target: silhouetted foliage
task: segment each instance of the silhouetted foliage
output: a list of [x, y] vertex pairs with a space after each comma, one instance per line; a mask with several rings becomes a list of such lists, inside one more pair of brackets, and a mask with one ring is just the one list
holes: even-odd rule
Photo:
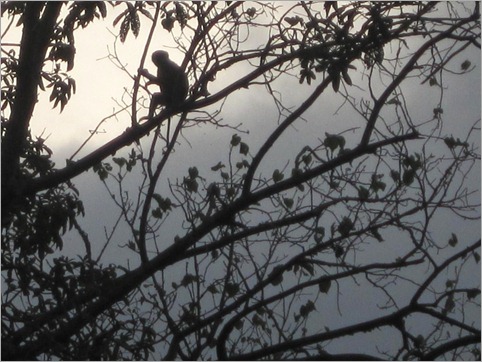
[[[365, 360], [388, 359], [480, 359], [480, 119], [446, 119], [448, 113], [467, 92], [480, 92], [457, 81], [479, 74], [480, 24], [479, 2], [318, 2], [2, 2], [2, 124], [2, 359], [149, 360], [246, 359]], [[145, 42], [143, 53], [125, 61], [110, 47], [114, 71], [130, 77], [114, 115], [124, 130], [88, 154], [77, 157], [98, 128], [62, 166], [53, 163], [58, 152], [43, 134], [31, 134], [32, 120], [46, 116], [34, 113], [39, 98], [44, 97], [65, 116], [74, 97], [80, 97], [73, 72], [80, 67], [75, 39], [100, 20], [108, 21], [118, 33], [119, 49], [128, 41]], [[144, 77], [150, 54], [162, 46], [152, 41], [155, 32], [178, 47], [166, 49], [188, 76], [190, 89], [186, 100], [179, 106], [160, 109], [148, 117], [150, 95]], [[199, 159], [180, 164], [182, 175], [169, 168], [198, 132], [209, 129], [202, 142], [225, 146], [205, 161], [202, 150], [192, 146]], [[104, 187], [107, 204], [88, 205], [84, 198], [87, 191], [75, 186], [77, 180], [91, 172]], [[87, 220], [90, 214], [105, 231], [103, 236], [90, 232]], [[102, 209], [117, 211], [113, 225]], [[91, 89], [102, 86], [90, 79]], [[94, 42], [112, 42], [100, 37]]]

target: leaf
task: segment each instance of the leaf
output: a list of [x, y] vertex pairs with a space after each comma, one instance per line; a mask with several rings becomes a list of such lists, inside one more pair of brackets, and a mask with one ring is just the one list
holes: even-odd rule
[[341, 258], [344, 254], [344, 249], [341, 245], [337, 245], [334, 247], [335, 257], [337, 258]]
[[168, 198], [164, 198], [158, 194], [154, 193], [156, 194], [153, 194], [153, 198], [155, 199], [158, 204], [160, 209], [165, 212], [166, 212], [172, 209], [172, 201], [167, 197]]
[[233, 197], [236, 193], [236, 189], [234, 187], [230, 187], [226, 189], [226, 195], [229, 197]]
[[117, 157], [113, 157], [112, 159], [114, 163], [115, 163], [121, 168], [125, 165], [127, 161], [126, 160], [126, 159], [122, 157], [118, 158]]
[[455, 307], [455, 303], [453, 298], [453, 294], [452, 294], [447, 297], [445, 305], [443, 311], [444, 313], [451, 312], [453, 311]]
[[125, 17], [126, 11], [123, 12], [115, 18], [113, 22], [113, 26], [116, 26], [119, 21], [123, 18], [124, 15]]
[[240, 153], [244, 155], [247, 155], [249, 151], [249, 147], [246, 143], [242, 142], [240, 144]]
[[390, 172], [390, 176], [395, 182], [399, 182], [400, 180], [400, 174], [399, 172], [395, 170], [391, 170]]
[[131, 29], [135, 37], [137, 37], [139, 33], [140, 27], [140, 23], [139, 16], [137, 13], [133, 13], [131, 17]]
[[219, 162], [218, 163], [218, 164], [212, 167], [211, 168], [212, 171], [216, 171], [220, 170], [220, 169], [225, 167], [225, 165], [223, 163]]
[[453, 149], [455, 147], [456, 143], [456, 142], [452, 135], [451, 137], [446, 137], [444, 138], [444, 142], [447, 146], [449, 149]]
[[197, 282], [197, 277], [194, 275], [190, 274], [186, 274], [183, 278], [181, 282], [181, 285], [185, 287], [190, 284], [195, 282], [196, 280]]
[[152, 196], [155, 201], [156, 199], [156, 201], [158, 204], [161, 203], [163, 198], [162, 197], [162, 196], [156, 193], [155, 192]]
[[152, 210], [152, 215], [154, 218], [161, 219], [163, 215], [162, 210], [161, 212], [160, 208], [156, 208]]
[[165, 30], [166, 29], [169, 32], [171, 32], [173, 28], [175, 21], [175, 20], [173, 17], [169, 16], [167, 17], [161, 21], [161, 24]]
[[283, 201], [285, 205], [287, 208], [291, 208], [293, 206], [294, 202], [292, 198], [283, 198]]
[[325, 136], [324, 145], [332, 151], [333, 151], [338, 148], [343, 149], [344, 149], [345, 144], [346, 142], [344, 137], [340, 135], [332, 134], [325, 132]]
[[124, 43], [129, 30], [130, 26], [129, 18], [126, 16], [123, 20], [121, 24], [120, 33], [120, 39], [122, 43]]
[[339, 89], [340, 83], [340, 76], [339, 74], [335, 74], [334, 76], [333, 74], [332, 85], [333, 89], [335, 93], [337, 93]]
[[264, 328], [265, 324], [265, 322], [257, 315], [259, 314], [255, 314], [252, 319], [252, 323], [256, 326], [258, 326]]
[[[99, 10], [102, 17], [103, 18], [105, 18], [107, 15], [107, 10], [106, 6], [104, 2], [96, 2], [95, 4]], [[95, 15], [98, 19], [98, 15], [96, 12]]]
[[414, 340], [414, 346], [419, 349], [420, 348], [422, 348], [425, 342], [425, 340], [423, 336], [419, 334]]
[[379, 190], [384, 191], [386, 187], [386, 184], [380, 180], [384, 177], [383, 176], [382, 174], [373, 174], [371, 178], [371, 183], [370, 188], [376, 192], [381, 191]]
[[353, 222], [347, 217], [344, 217], [338, 226], [337, 231], [342, 235], [340, 236], [344, 237], [348, 236], [351, 231], [353, 230], [354, 226]]
[[307, 166], [311, 163], [312, 159], [312, 158], [311, 154], [305, 154], [307, 155], [303, 155], [302, 160]]
[[467, 298], [469, 299], [473, 299], [479, 295], [480, 294], [480, 290], [478, 289], [471, 289], [467, 291]]
[[422, 162], [418, 153], [414, 154], [416, 155], [412, 155], [408, 157], [405, 157], [402, 164], [408, 168], [412, 168], [413, 170], [417, 170], [422, 166]]
[[[312, 276], [314, 275], [314, 268], [312, 263], [308, 261], [303, 261], [299, 263], [300, 267], [305, 270]], [[307, 274], [302, 271], [302, 274], [306, 275]]]
[[215, 294], [219, 292], [218, 291], [215, 285], [213, 284], [211, 284], [207, 289], [207, 291], [211, 293], [211, 294]]
[[148, 18], [153, 21], [154, 20], [151, 14], [150, 13], [150, 12], [143, 8], [139, 8], [139, 10], [142, 14]]
[[225, 290], [227, 294], [229, 297], [233, 297], [239, 291], [239, 287], [237, 284], [231, 283], [227, 283], [225, 286]]
[[352, 81], [349, 75], [348, 74], [347, 69], [345, 69], [342, 71], [342, 75], [344, 80], [347, 84], [351, 86], [352, 85]]
[[314, 72], [310, 69], [305, 68], [300, 71], [300, 80], [299, 82], [301, 85], [306, 78], [308, 85], [311, 85], [311, 81], [312, 79], [316, 79], [316, 76]]
[[440, 107], [436, 107], [438, 108], [434, 108], [433, 111], [434, 117], [439, 117], [442, 113], [443, 115], [443, 109]]
[[221, 172], [221, 176], [223, 179], [224, 180], [229, 180], [230, 177], [228, 173], [224, 172]]
[[275, 267], [271, 273], [271, 275], [274, 275], [274, 279], [271, 282], [272, 285], [278, 285], [283, 281], [283, 277], [282, 270], [284, 267], [281, 265], [279, 265]]
[[244, 321], [240, 319], [241, 320], [236, 321], [235, 325], [234, 323], [234, 328], [238, 330], [241, 330], [244, 324]]
[[189, 177], [192, 179], [194, 179], [198, 177], [199, 176], [199, 172], [197, 168], [195, 167], [190, 167], [188, 170]]
[[325, 230], [324, 227], [319, 227], [315, 229], [314, 238], [314, 240], [318, 243], [320, 243], [322, 240], [325, 234]]
[[107, 163], [100, 163], [93, 166], [93, 171], [98, 174], [101, 181], [105, 180], [108, 176], [109, 175], [108, 172], [112, 170], [112, 167]]
[[471, 66], [471, 62], [469, 60], [465, 60], [461, 65], [461, 69], [465, 71]]
[[249, 7], [246, 11], [246, 14], [250, 17], [254, 17], [256, 14], [256, 8], [252, 7], [250, 9]]
[[478, 253], [474, 251], [473, 254], [475, 260], [477, 264], [480, 262], [480, 257], [479, 253]]
[[384, 240], [380, 233], [379, 234], [378, 228], [372, 228], [370, 231], [370, 232], [379, 242], [383, 242]]
[[295, 178], [300, 177], [302, 175], [302, 171], [298, 168], [293, 168], [291, 174], [292, 177]]
[[301, 317], [306, 318], [310, 312], [316, 310], [314, 303], [310, 300], [308, 300], [306, 304], [301, 306], [299, 312]]
[[302, 18], [298, 16], [294, 16], [296, 17], [285, 17], [284, 19], [290, 26], [294, 26], [301, 22], [302, 24]]
[[265, 315], [265, 309], [261, 307], [261, 308], [256, 309], [256, 311], [255, 311], [258, 315], [262, 316]]
[[456, 141], [453, 136], [449, 137], [445, 137], [444, 139], [444, 143], [446, 144], [449, 149], [453, 149], [456, 147], [460, 146], [464, 148], [468, 148], [469, 144], [467, 142], [461, 141], [458, 137]]
[[366, 201], [369, 197], [369, 190], [363, 186], [360, 186], [358, 189], [358, 196], [362, 201]]
[[399, 98], [395, 97], [385, 103], [388, 105], [394, 104], [397, 105], [401, 105], [401, 102], [397, 99]]
[[412, 184], [415, 178], [415, 170], [411, 169], [407, 169], [409, 170], [405, 170], [403, 176], [402, 180], [405, 185], [408, 186]]
[[455, 247], [457, 245], [458, 241], [457, 236], [453, 233], [452, 232], [451, 237], [448, 242], [449, 245], [453, 247]]
[[231, 145], [234, 147], [238, 145], [241, 141], [241, 137], [236, 134], [234, 136], [233, 134], [231, 141]]
[[184, 179], [183, 183], [187, 190], [188, 191], [192, 193], [193, 192], [197, 192], [198, 190], [198, 184], [196, 180], [194, 179], [188, 178], [184, 178]]
[[274, 182], [276, 183], [277, 182], [281, 181], [284, 177], [283, 173], [281, 173], [277, 168], [273, 173], [272, 177]]
[[68, 99], [67, 100], [66, 96], [62, 96], [62, 98], [60, 100], [61, 105], [60, 112], [62, 112], [64, 108], [67, 103]]
[[328, 279], [321, 281], [319, 284], [319, 289], [321, 293], [327, 294], [331, 286], [331, 280], [329, 279]]

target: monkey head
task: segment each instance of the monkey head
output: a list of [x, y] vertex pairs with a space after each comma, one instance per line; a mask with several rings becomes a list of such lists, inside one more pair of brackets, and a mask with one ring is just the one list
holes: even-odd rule
[[158, 68], [163, 66], [169, 59], [169, 55], [167, 51], [159, 50], [152, 53], [152, 61]]

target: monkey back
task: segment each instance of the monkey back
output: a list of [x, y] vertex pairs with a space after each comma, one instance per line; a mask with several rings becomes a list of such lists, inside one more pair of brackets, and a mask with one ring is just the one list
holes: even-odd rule
[[175, 107], [181, 104], [185, 99], [187, 97], [189, 84], [187, 76], [180, 66], [171, 60], [170, 60], [167, 52], [159, 50], [154, 52], [152, 55], [152, 61], [158, 68], [156, 81], [154, 83], [158, 84], [162, 93], [164, 104], [168, 107]]

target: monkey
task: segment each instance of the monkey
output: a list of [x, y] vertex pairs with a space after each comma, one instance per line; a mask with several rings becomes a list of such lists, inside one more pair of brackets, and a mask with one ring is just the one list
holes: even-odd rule
[[155, 111], [158, 106], [163, 106], [174, 109], [178, 108], [184, 101], [187, 96], [189, 84], [187, 76], [181, 67], [168, 58], [170, 57], [166, 51], [159, 50], [152, 53], [152, 62], [157, 66], [157, 76], [150, 74], [146, 69], [142, 69], [138, 72], [149, 80], [147, 84], [155, 84], [159, 86], [161, 92], [153, 94], [149, 108], [148, 119], [151, 119]]

